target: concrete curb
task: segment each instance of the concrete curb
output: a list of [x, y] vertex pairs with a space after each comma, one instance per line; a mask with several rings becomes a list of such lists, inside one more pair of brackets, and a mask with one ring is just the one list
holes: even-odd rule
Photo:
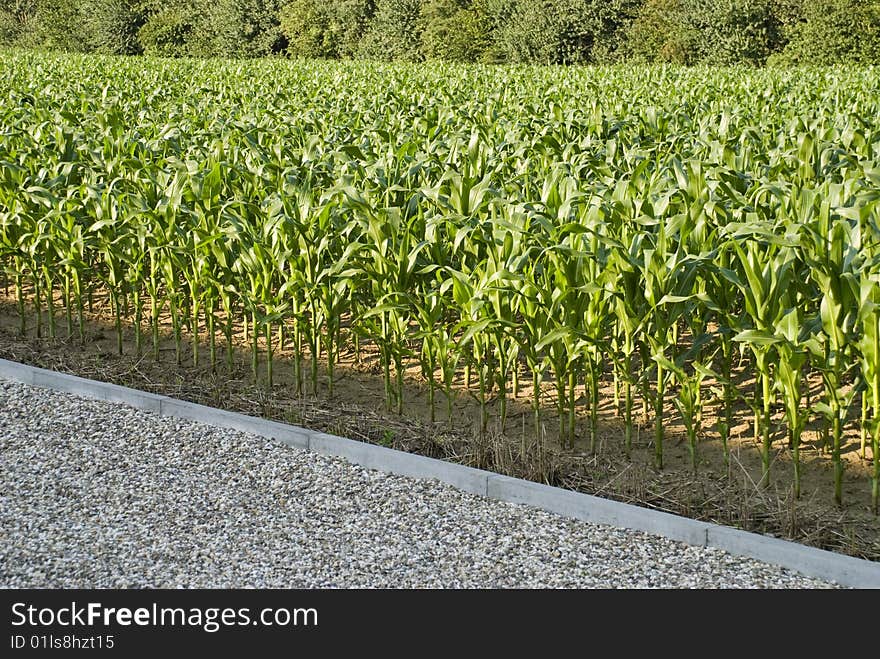
[[711, 524], [687, 518], [564, 489], [515, 478], [493, 474], [489, 479], [488, 496], [493, 499], [530, 505], [585, 521], [641, 531], [702, 547], [707, 546], [708, 531]]
[[327, 455], [342, 457], [355, 464], [389, 473], [420, 478], [434, 478], [468, 492], [507, 502], [520, 503], [586, 521], [642, 531], [698, 546], [719, 548], [735, 555], [752, 558], [821, 579], [856, 588], [880, 588], [880, 564], [769, 537], [497, 474], [435, 459], [411, 454], [272, 421], [208, 407], [180, 400], [0, 359], [0, 378], [107, 401], [118, 402], [171, 417], [187, 419], [276, 439], [289, 445]]

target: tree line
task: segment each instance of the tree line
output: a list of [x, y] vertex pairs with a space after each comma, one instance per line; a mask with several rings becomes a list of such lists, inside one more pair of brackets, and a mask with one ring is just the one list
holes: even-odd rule
[[188, 57], [246, 57], [277, 56], [421, 61], [434, 60], [494, 63], [597, 64], [631, 61], [729, 65], [880, 64], [880, 0], [0, 0], [0, 45], [91, 52]]

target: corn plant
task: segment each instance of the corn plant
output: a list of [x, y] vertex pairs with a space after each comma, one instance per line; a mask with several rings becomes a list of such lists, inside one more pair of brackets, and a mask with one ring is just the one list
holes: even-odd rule
[[[433, 420], [441, 387], [452, 424], [458, 384], [478, 399], [483, 434], [493, 414], [504, 434], [511, 401], [522, 398], [521, 375], [532, 381], [529, 403], [534, 429], [518, 446], [524, 462], [534, 445], [544, 471], [544, 418], [555, 413], [562, 450], [574, 448], [582, 426], [597, 453], [603, 386], [612, 382], [614, 406], [623, 417], [622, 450], [632, 456], [638, 409], [653, 423], [654, 462], [662, 469], [671, 402], [682, 418], [694, 469], [706, 435], [717, 433], [726, 460], [742, 404], [751, 405], [762, 458], [761, 484], [769, 485], [776, 431], [787, 436], [797, 495], [801, 494], [801, 435], [817, 414], [834, 466], [835, 497], [840, 503], [848, 433], [860, 436], [863, 457], [873, 452], [872, 502], [878, 508], [880, 385], [878, 377], [878, 120], [876, 69], [773, 71], [580, 68], [545, 70], [342, 62], [179, 62], [5, 52], [0, 68], [0, 261], [3, 283], [19, 317], [19, 332], [56, 337], [62, 307], [69, 335], [85, 336], [85, 314], [108, 300], [117, 353], [125, 349], [125, 327], [133, 327], [134, 353], [142, 352], [142, 325], [149, 324], [153, 358], [159, 360], [163, 319], [169, 317], [176, 361], [182, 365], [185, 333], [197, 366], [206, 342], [211, 370], [217, 370], [217, 337], [225, 342], [227, 371], [232, 375], [238, 338], [249, 348], [252, 376], [273, 386], [279, 350], [289, 351], [296, 395], [334, 390], [335, 372], [352, 341], [355, 360], [376, 353], [387, 408], [403, 413], [409, 367], [419, 367]], [[703, 409], [718, 403], [718, 426], [705, 428]], [[822, 392], [817, 400], [808, 385], [822, 376]], [[856, 399], [862, 401], [861, 419], [848, 414]]]

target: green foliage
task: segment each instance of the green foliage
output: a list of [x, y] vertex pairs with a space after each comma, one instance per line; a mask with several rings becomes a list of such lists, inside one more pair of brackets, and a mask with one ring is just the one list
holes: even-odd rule
[[425, 59], [468, 62], [563, 64], [609, 63], [628, 59], [689, 64], [734, 65], [876, 64], [880, 59], [880, 0], [339, 0], [328, 2], [320, 0], [0, 0], [0, 44], [40, 49], [173, 56], [250, 58], [283, 53], [298, 57], [421, 61]]
[[778, 64], [815, 65], [826, 65], [842, 63], [859, 64], [880, 64], [880, 3], [876, 0], [811, 0], [803, 5], [803, 20], [791, 26], [789, 42], [779, 57], [772, 61]]
[[80, 20], [85, 32], [85, 46], [87, 50], [109, 54], [138, 54], [141, 50], [138, 40], [138, 32], [143, 25], [145, 18], [142, 3], [138, 0], [81, 0]]
[[702, 61], [709, 64], [730, 65], [740, 63], [760, 66], [776, 48], [780, 40], [779, 29], [769, 0], [690, 0], [694, 22], [700, 36], [700, 53]]
[[629, 32], [629, 50], [636, 56], [649, 61], [663, 61], [688, 64], [701, 63], [721, 65], [741, 64], [762, 65], [773, 52], [779, 51], [784, 43], [784, 28], [795, 21], [799, 11], [798, 0], [647, 0]]
[[698, 60], [699, 40], [699, 33], [689, 18], [684, 0], [646, 0], [629, 30], [626, 49], [634, 56], [649, 61], [659, 61], [688, 64]]
[[769, 62], [776, 64], [832, 64], [846, 62], [868, 64], [880, 61], [880, 4], [876, 1], [846, 0], [646, 0], [628, 35], [628, 49], [634, 56], [651, 61], [666, 61], [679, 63], [740, 64], [760, 65]]
[[242, 37], [242, 25], [240, 20], [238, 0], [187, 0], [179, 9], [186, 18], [185, 23], [192, 26], [187, 33], [182, 54], [201, 57], [226, 56], [238, 57], [244, 55], [245, 43]]
[[784, 47], [796, 27], [802, 22], [804, 15], [804, 8], [811, 0], [768, 0], [771, 11], [778, 26], [779, 33], [781, 37], [780, 47]]
[[422, 24], [420, 20], [421, 0], [377, 0], [375, 13], [364, 34], [362, 43], [357, 52], [359, 56], [376, 60], [393, 60], [416, 61], [423, 59], [420, 47]]
[[591, 22], [594, 38], [594, 44], [592, 52], [592, 61], [599, 63], [609, 63], [622, 60], [626, 53], [626, 34], [635, 19], [644, 0], [593, 0]]
[[279, 13], [284, 0], [235, 0], [232, 14], [236, 28], [234, 34], [237, 45], [236, 55], [249, 57], [256, 57], [283, 52], [287, 44], [280, 27]]
[[15, 45], [33, 48], [75, 51], [93, 51], [117, 54], [131, 54], [139, 52], [140, 48], [136, 38], [137, 32], [143, 22], [142, 0], [4, 0], [0, 5], [0, 44]]
[[490, 43], [490, 21], [484, 2], [465, 0], [428, 0], [422, 5], [420, 14], [422, 52], [425, 58], [468, 62], [476, 61], [488, 50]]
[[[226, 339], [228, 372], [234, 369], [235, 329], [247, 324], [254, 377], [271, 389], [273, 352], [283, 337], [299, 395], [309, 369], [312, 392], [331, 387], [342, 346], [378, 356], [388, 409], [403, 410], [409, 372], [417, 368], [426, 382], [433, 420], [436, 395], [446, 396], [448, 422], [456, 424], [454, 399], [459, 381], [479, 401], [483, 437], [492, 413], [504, 434], [508, 400], [526, 403], [517, 383], [529, 380], [534, 433], [522, 431], [521, 456], [540, 451], [546, 436], [568, 449], [586, 438], [597, 451], [597, 423], [609, 379], [624, 384], [623, 444], [633, 450], [635, 396], [654, 425], [652, 448], [660, 469], [669, 422], [685, 425], [696, 470], [700, 443], [716, 434], [724, 443], [745, 415], [731, 405], [742, 394], [752, 409], [762, 457], [761, 483], [769, 485], [779, 451], [791, 451], [796, 480], [802, 431], [818, 426], [834, 466], [835, 499], [842, 501], [845, 455], [862, 429], [874, 448], [872, 503], [880, 507], [880, 247], [877, 134], [880, 118], [877, 69], [857, 66], [793, 71], [657, 67], [467, 67], [449, 63], [164, 61], [9, 52], [0, 62], [0, 125], [0, 270], [17, 301], [23, 331], [57, 333], [56, 316], [66, 315], [69, 337], [90, 290], [110, 300], [119, 351], [125, 350], [123, 323], [130, 323], [137, 353], [141, 326], [153, 334], [153, 358], [161, 361], [160, 319], [169, 318], [178, 362], [185, 328], [197, 366], [199, 340], [209, 342], [210, 367], [219, 372], [214, 341]], [[720, 403], [726, 408], [714, 428], [699, 416]], [[864, 395], [862, 420], [849, 413]], [[546, 413], [560, 422], [547, 434]]]
[[24, 45], [24, 39], [33, 23], [37, 9], [37, 0], [0, 0], [0, 45], [11, 45], [15, 44]]
[[335, 13], [338, 7], [320, 0], [293, 0], [282, 5], [280, 16], [280, 27], [288, 43], [287, 50], [288, 54], [297, 57], [330, 58], [340, 57], [340, 46]]
[[190, 56], [209, 57], [213, 56], [252, 57], [269, 55], [283, 50], [284, 40], [278, 19], [280, 3], [276, 0], [147, 0], [144, 4], [145, 21], [138, 31], [138, 41], [145, 53], [166, 56]]
[[599, 0], [510, 0], [510, 9], [502, 4], [499, 8], [508, 15], [496, 23], [493, 48], [498, 57], [511, 62], [533, 62], [545, 64], [565, 64], [609, 61], [616, 58], [622, 44], [623, 35], [631, 22], [640, 3], [636, 0], [614, 0], [607, 2]]
[[18, 17], [19, 31], [17, 41], [19, 45], [44, 49], [51, 49], [77, 51], [84, 49], [84, 36], [80, 22], [79, 5], [63, 0], [40, 0], [33, 3], [14, 3], [19, 9], [12, 14]]
[[290, 55], [297, 57], [338, 58], [355, 56], [360, 49], [361, 41], [375, 10], [374, 0], [342, 0], [330, 3], [319, 0], [290, 0], [282, 5], [280, 11], [280, 29], [288, 44], [287, 51]]
[[329, 3], [333, 10], [331, 18], [332, 30], [337, 53], [339, 57], [350, 58], [356, 56], [359, 50], [364, 36], [376, 11], [376, 0], [336, 0], [335, 2]]
[[338, 56], [337, 49], [333, 39], [332, 29], [331, 12], [329, 4], [320, 0], [294, 0], [283, 4], [280, 13], [280, 27], [288, 43], [288, 54], [297, 57], [310, 57], [317, 58]]
[[189, 44], [193, 39], [193, 33], [200, 17], [198, 9], [190, 3], [180, 0], [163, 4], [149, 9], [145, 22], [138, 31], [137, 40], [144, 54], [160, 56], [179, 56], [190, 54]]

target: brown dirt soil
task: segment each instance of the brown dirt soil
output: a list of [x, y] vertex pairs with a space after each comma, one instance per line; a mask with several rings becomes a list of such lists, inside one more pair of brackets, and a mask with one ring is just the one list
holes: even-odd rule
[[[260, 378], [255, 382], [251, 372], [250, 353], [237, 326], [235, 362], [231, 371], [226, 368], [223, 340], [218, 328], [216, 370], [211, 370], [206, 339], [202, 335], [198, 367], [192, 367], [191, 336], [184, 330], [182, 363], [178, 366], [168, 318], [164, 318], [159, 362], [153, 359], [147, 327], [143, 332], [143, 355], [136, 356], [133, 326], [125, 326], [124, 355], [117, 354], [116, 337], [107, 301], [96, 295], [94, 312], [86, 314], [85, 341], [67, 335], [67, 322], [58, 303], [56, 339], [45, 337], [48, 325], [44, 313], [42, 338], [35, 337], [33, 308], [29, 305], [26, 334], [20, 334], [17, 307], [0, 289], [0, 357], [306, 427], [682, 515], [762, 533], [872, 560], [880, 560], [880, 520], [870, 512], [870, 446], [862, 457], [857, 432], [851, 428], [847, 435], [843, 507], [833, 504], [832, 466], [828, 455], [822, 451], [817, 427], [807, 427], [802, 447], [802, 495], [798, 501], [793, 497], [790, 455], [781, 429], [774, 443], [775, 455], [770, 488], [758, 488], [761, 472], [760, 450], [752, 435], [751, 412], [743, 405], [737, 409], [730, 442], [730, 463], [725, 465], [711, 405], [706, 408], [698, 446], [699, 468], [694, 474], [683, 425], [668, 396], [663, 471], [653, 467], [653, 420], [642, 416], [638, 398], [634, 410], [640, 427], [634, 435], [631, 459], [623, 454], [623, 421], [617, 416], [610, 381], [602, 390], [596, 452], [590, 451], [586, 401], [581, 392], [574, 449], [560, 449], [552, 388], [541, 392], [545, 407], [541, 447], [535, 437], [527, 377], [522, 376], [518, 398], [509, 401], [506, 427], [499, 428], [496, 396], [491, 397], [489, 432], [480, 437], [480, 411], [475, 388], [465, 391], [462, 373], [458, 373], [452, 419], [447, 419], [445, 395], [436, 392], [437, 421], [431, 423], [427, 389], [416, 365], [406, 370], [403, 415], [386, 410], [381, 372], [375, 352], [363, 344], [359, 361], [350, 345], [344, 348], [335, 371], [333, 397], [328, 396], [326, 371], [321, 364], [318, 396], [295, 394], [290, 348], [275, 351], [274, 382], [271, 390], [265, 385], [265, 353], [261, 351]], [[819, 392], [818, 381], [811, 396]]]

